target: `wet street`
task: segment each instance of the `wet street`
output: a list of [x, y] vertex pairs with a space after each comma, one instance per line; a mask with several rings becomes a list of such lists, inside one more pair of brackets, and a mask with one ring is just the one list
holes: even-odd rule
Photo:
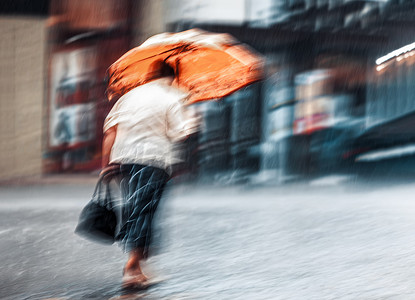
[[58, 185], [0, 188], [0, 250], [1, 254], [0, 299], [256, 299], [415, 299], [415, 186], [404, 185], [370, 187], [321, 187], [302, 185], [279, 188], [194, 188], [176, 187], [165, 194], [159, 217], [155, 253], [148, 262], [147, 271], [163, 281], [144, 292], [122, 296], [120, 289], [122, 270], [126, 257], [117, 246], [103, 246], [84, 240], [73, 233], [80, 210], [89, 199], [93, 186], [85, 185]]

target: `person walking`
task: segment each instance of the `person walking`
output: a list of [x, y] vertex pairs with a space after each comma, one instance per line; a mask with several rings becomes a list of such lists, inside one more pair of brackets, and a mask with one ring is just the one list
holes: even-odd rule
[[183, 102], [187, 95], [171, 85], [174, 79], [174, 71], [163, 61], [158, 61], [153, 67], [153, 71], [149, 73], [148, 83], [139, 86], [126, 93], [118, 100], [109, 113], [105, 120], [103, 128], [104, 134], [102, 156], [102, 167], [101, 175], [110, 174], [113, 170], [122, 175], [120, 186], [123, 197], [123, 215], [125, 219], [116, 238], [129, 256], [124, 268], [122, 284], [124, 288], [139, 288], [145, 286], [148, 280], [141, 267], [141, 263], [148, 257], [151, 237], [153, 219], [167, 182], [171, 178], [172, 168], [179, 160], [175, 147], [176, 143], [184, 140], [198, 129], [197, 119], [189, 116], [189, 112]]

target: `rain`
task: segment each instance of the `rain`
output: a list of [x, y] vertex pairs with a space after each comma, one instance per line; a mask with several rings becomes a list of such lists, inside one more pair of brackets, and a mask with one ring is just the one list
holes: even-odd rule
[[[415, 100], [412, 95], [415, 90], [415, 4], [410, 1], [282, 0], [107, 0], [98, 2], [91, 0], [5, 0], [0, 5], [0, 248], [2, 264], [0, 275], [0, 299], [78, 300], [85, 299], [409, 299], [415, 298], [415, 238], [414, 166], [415, 162]], [[152, 68], [161, 60], [175, 73], [171, 85], [185, 95], [181, 100], [192, 127], [185, 140], [176, 141], [171, 152], [178, 156], [165, 170], [170, 176], [154, 216], [150, 257], [142, 263], [143, 272], [150, 278], [149, 285], [135, 290], [124, 289], [124, 270], [129, 257], [118, 244], [104, 245], [75, 233], [81, 212], [91, 199], [106, 159], [104, 150], [106, 117], [131, 93], [153, 82]], [[121, 228], [125, 206], [121, 174], [110, 185]], [[136, 155], [155, 155], [161, 150], [167, 157], [170, 149], [162, 147], [133, 149]]]

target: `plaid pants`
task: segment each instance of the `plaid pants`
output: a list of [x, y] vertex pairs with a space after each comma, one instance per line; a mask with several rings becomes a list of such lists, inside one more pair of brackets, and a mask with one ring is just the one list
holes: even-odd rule
[[159, 203], [166, 184], [170, 176], [163, 170], [155, 167], [134, 164], [128, 165], [121, 165], [121, 173], [124, 174], [120, 184], [121, 192], [124, 200], [123, 209], [123, 224], [118, 234], [117, 239], [126, 252], [137, 249], [142, 249], [145, 257], [148, 255], [148, 250], [151, 240], [151, 235], [153, 218]]

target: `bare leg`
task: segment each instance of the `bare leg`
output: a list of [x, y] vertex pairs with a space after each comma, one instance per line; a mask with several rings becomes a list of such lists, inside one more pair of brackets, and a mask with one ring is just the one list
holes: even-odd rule
[[133, 250], [129, 253], [129, 258], [126, 264], [124, 269], [123, 284], [126, 287], [141, 287], [145, 284], [148, 279], [143, 273], [141, 268], [140, 263], [143, 259], [143, 252], [141, 248]]

